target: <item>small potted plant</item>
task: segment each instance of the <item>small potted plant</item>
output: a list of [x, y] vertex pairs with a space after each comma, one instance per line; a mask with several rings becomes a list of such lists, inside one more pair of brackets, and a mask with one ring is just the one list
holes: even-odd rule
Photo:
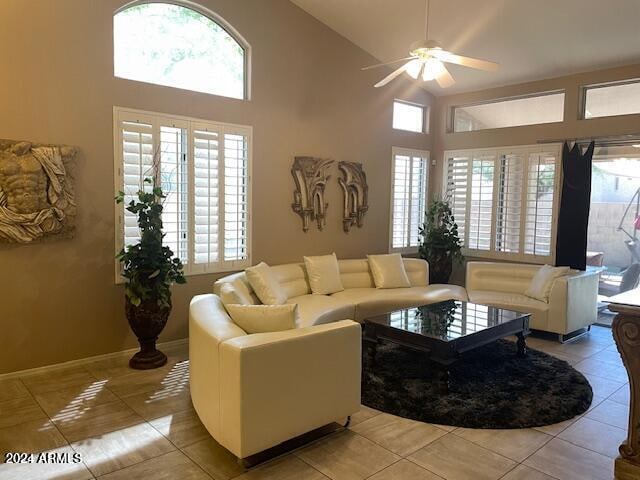
[[[130, 360], [129, 365], [136, 369], [150, 369], [159, 367], [167, 363], [167, 356], [156, 348], [156, 342], [167, 321], [172, 307], [170, 286], [175, 283], [185, 283], [182, 261], [173, 254], [170, 248], [162, 244], [163, 236], [161, 215], [163, 208], [162, 202], [165, 197], [160, 187], [151, 178], [145, 178], [144, 183], [149, 188], [138, 190], [137, 200], [131, 200], [126, 207], [127, 211], [137, 215], [141, 236], [139, 242], [122, 250], [117, 256], [122, 266], [122, 276], [126, 279], [125, 292], [125, 313], [131, 328], [138, 338], [140, 349]], [[120, 192], [116, 198], [116, 203], [124, 203], [124, 192]]]
[[458, 233], [458, 228], [448, 202], [435, 199], [425, 214], [425, 221], [419, 230], [420, 239], [419, 252], [420, 257], [429, 263], [429, 284], [440, 283], [448, 283], [453, 267], [453, 261], [460, 262], [464, 259], [461, 252], [461, 244]]

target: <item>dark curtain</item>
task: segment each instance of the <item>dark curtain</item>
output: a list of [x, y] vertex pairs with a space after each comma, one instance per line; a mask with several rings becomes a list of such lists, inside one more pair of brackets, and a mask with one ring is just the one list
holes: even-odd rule
[[556, 266], [568, 266], [574, 269], [586, 270], [587, 235], [590, 204], [592, 165], [592, 159], [595, 143], [592, 141], [583, 155], [581, 149], [577, 143], [570, 149], [565, 141], [563, 148], [562, 164], [563, 168], [563, 180], [558, 221], [556, 252]]

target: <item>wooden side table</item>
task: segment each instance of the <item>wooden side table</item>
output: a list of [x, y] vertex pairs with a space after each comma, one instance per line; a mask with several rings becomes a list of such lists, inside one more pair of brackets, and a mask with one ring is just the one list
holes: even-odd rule
[[615, 462], [615, 480], [640, 480], [640, 288], [610, 298], [611, 303], [608, 308], [617, 313], [612, 326], [614, 339], [629, 377], [630, 393], [630, 407], [627, 439], [622, 443], [619, 450], [620, 454]]

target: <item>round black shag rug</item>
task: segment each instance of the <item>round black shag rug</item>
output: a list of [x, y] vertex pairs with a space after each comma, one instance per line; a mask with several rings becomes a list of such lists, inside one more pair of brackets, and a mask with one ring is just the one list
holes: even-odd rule
[[564, 361], [530, 348], [525, 358], [517, 357], [515, 343], [502, 340], [480, 348], [465, 357], [451, 368], [449, 394], [443, 396], [439, 391], [436, 371], [423, 353], [386, 342], [378, 344], [375, 365], [371, 366], [367, 356], [367, 349], [363, 349], [362, 403], [369, 407], [402, 417], [425, 422], [461, 427], [506, 429], [535, 427], [558, 423], [583, 413], [589, 408], [593, 395], [591, 387], [585, 377]]

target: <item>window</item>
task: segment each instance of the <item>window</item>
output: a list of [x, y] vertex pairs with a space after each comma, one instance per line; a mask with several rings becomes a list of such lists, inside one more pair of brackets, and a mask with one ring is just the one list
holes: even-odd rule
[[623, 82], [617, 82], [613, 84], [596, 85], [584, 87], [584, 98], [583, 119], [620, 115], [635, 114], [640, 114], [640, 79], [636, 79]]
[[494, 149], [470, 150], [445, 153], [444, 196], [449, 202], [459, 229], [459, 234], [468, 256], [502, 258], [543, 263], [553, 261], [554, 251], [556, 210], [559, 196], [559, 179], [557, 173], [561, 156], [559, 144], [539, 146], [509, 147]]
[[425, 125], [425, 107], [396, 100], [393, 105], [393, 128], [395, 129], [421, 133], [426, 132]]
[[247, 98], [247, 86], [248, 46], [235, 31], [220, 18], [211, 12], [201, 13], [193, 9], [171, 3], [149, 3], [140, 1], [117, 12], [114, 16], [114, 75], [117, 77], [240, 99]]
[[539, 124], [558, 122], [562, 122], [564, 118], [564, 92], [546, 92], [519, 98], [505, 99], [464, 106], [456, 106], [452, 108], [453, 132], [461, 132]]
[[391, 206], [390, 250], [397, 252], [416, 252], [419, 242], [418, 231], [423, 222], [426, 204], [426, 191], [428, 179], [428, 165], [429, 153], [425, 151], [411, 150], [394, 147], [392, 154], [392, 183]]
[[[250, 188], [251, 128], [123, 109], [114, 108], [114, 132], [116, 179], [116, 191], [125, 191], [125, 204], [134, 199], [145, 178], [155, 177], [168, 197], [164, 200], [162, 217], [165, 235], [164, 242], [184, 263], [186, 274], [210, 273], [240, 269], [250, 265]], [[136, 215], [126, 211], [123, 205], [116, 205], [117, 228], [116, 239], [117, 250], [137, 242], [139, 238]], [[118, 264], [116, 270], [118, 280], [120, 272]]]

